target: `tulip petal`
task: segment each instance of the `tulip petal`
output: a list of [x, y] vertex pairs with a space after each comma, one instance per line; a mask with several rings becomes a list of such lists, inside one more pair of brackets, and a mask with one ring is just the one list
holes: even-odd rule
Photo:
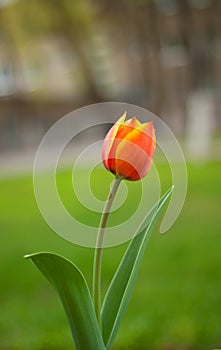
[[[135, 117], [133, 118], [128, 120], [124, 123], [120, 124], [115, 135], [108, 135], [108, 137], [112, 137], [114, 139], [110, 141], [109, 150], [107, 164], [108, 169], [114, 173], [115, 173], [116, 168], [115, 163], [116, 151], [118, 146], [121, 141], [121, 139], [124, 139], [128, 134], [134, 130], [136, 126], [141, 125]], [[124, 115], [126, 116], [126, 111]]]
[[142, 125], [141, 124], [134, 116], [133, 118], [128, 120], [120, 125], [113, 141], [111, 148], [109, 152], [108, 159], [107, 164], [108, 162], [108, 169], [114, 173], [116, 172], [116, 151], [122, 139], [123, 139], [128, 136], [131, 132], [135, 130], [136, 127], [140, 127]]
[[[156, 145], [155, 131], [153, 127], [153, 123], [149, 122], [151, 123], [147, 123], [143, 124], [132, 132], [130, 135], [126, 136], [123, 142], [128, 140], [129, 141], [139, 146], [143, 151], [147, 153], [148, 156], [152, 158]], [[120, 146], [123, 147], [123, 144]]]
[[135, 128], [139, 127], [139, 126], [143, 124], [141, 123], [140, 122], [136, 117], [134, 117], [130, 119], [125, 122], [126, 125], [127, 123], [134, 127]]
[[154, 149], [152, 150], [154, 151], [156, 147], [156, 139], [155, 130], [153, 126], [153, 122], [148, 122], [143, 124], [142, 124], [139, 126], [138, 126], [137, 130], [141, 131], [141, 132], [146, 134], [149, 138], [149, 139], [153, 144]]
[[118, 146], [116, 154], [116, 174], [125, 178], [133, 180], [137, 180], [145, 176], [150, 168], [151, 164], [151, 160], [154, 152], [155, 146], [155, 132], [152, 123], [146, 123], [141, 125], [126, 136], [121, 142]]
[[116, 162], [116, 173], [117, 175], [130, 180], [135, 181], [140, 179], [146, 175], [150, 167], [151, 163], [151, 159], [145, 151], [140, 147], [134, 143], [127, 140], [122, 140], [122, 148], [121, 143], [117, 151]]
[[114, 142], [114, 141], [119, 129], [123, 123], [126, 117], [126, 113], [128, 112], [124, 112], [124, 113], [113, 126], [109, 131], [106, 136], [102, 147], [102, 161], [105, 167], [109, 170], [110, 170], [108, 162], [108, 159], [110, 155], [110, 151]]
[[140, 125], [137, 123], [137, 119], [135, 117], [125, 122], [124, 124], [120, 125], [120, 126], [116, 135], [116, 139], [123, 139], [131, 132]]

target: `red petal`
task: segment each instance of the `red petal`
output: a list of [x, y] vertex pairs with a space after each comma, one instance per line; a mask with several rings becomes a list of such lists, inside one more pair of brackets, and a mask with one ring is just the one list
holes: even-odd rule
[[118, 129], [120, 128], [126, 117], [126, 111], [118, 120], [108, 132], [104, 140], [102, 147], [102, 161], [105, 167], [109, 170], [111, 170], [110, 165], [108, 162], [108, 158], [110, 157], [110, 153], [117, 133], [118, 133]]
[[155, 147], [155, 134], [154, 129], [152, 123], [146, 123], [135, 129], [122, 140], [117, 149], [116, 156], [116, 171], [117, 175], [130, 179], [134, 181], [145, 176], [149, 170], [151, 165], [151, 162]]

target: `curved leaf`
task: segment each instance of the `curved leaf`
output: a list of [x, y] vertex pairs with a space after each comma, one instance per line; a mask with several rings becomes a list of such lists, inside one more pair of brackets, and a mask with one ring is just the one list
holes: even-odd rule
[[66, 259], [55, 254], [47, 253], [37, 253], [37, 254], [25, 256], [33, 261], [33, 262], [42, 273], [51, 283], [56, 289], [60, 297], [67, 315], [75, 344], [77, 350], [105, 350], [105, 348], [95, 313], [88, 287], [82, 274], [76, 266]]
[[173, 190], [172, 186], [158, 202], [144, 221], [141, 227], [141, 232], [134, 237], [130, 243], [113, 278], [106, 294], [102, 308], [102, 321], [103, 339], [107, 349], [109, 349], [116, 335], [121, 323], [132, 294], [133, 289], [139, 270], [146, 247], [154, 226], [161, 211], [164, 205], [170, 196]]

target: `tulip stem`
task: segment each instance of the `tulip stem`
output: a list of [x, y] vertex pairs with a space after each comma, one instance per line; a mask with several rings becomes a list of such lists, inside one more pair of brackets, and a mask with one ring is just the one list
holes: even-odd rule
[[120, 184], [121, 180], [120, 178], [115, 178], [114, 182], [110, 190], [110, 192], [106, 201], [103, 212], [101, 218], [97, 238], [95, 252], [94, 256], [93, 275], [93, 298], [95, 310], [98, 321], [101, 329], [101, 314], [100, 310], [101, 306], [101, 273], [102, 257], [104, 237], [110, 211], [117, 191]]

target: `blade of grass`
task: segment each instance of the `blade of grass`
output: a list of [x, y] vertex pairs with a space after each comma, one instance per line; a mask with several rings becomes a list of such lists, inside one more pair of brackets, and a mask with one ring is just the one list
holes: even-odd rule
[[120, 326], [130, 300], [135, 283], [146, 247], [158, 217], [160, 213], [170, 196], [173, 190], [172, 186], [158, 202], [144, 221], [141, 227], [141, 232], [134, 237], [128, 247], [115, 274], [105, 296], [102, 308], [102, 325], [104, 344], [106, 345], [106, 349], [110, 349], [110, 348]]

